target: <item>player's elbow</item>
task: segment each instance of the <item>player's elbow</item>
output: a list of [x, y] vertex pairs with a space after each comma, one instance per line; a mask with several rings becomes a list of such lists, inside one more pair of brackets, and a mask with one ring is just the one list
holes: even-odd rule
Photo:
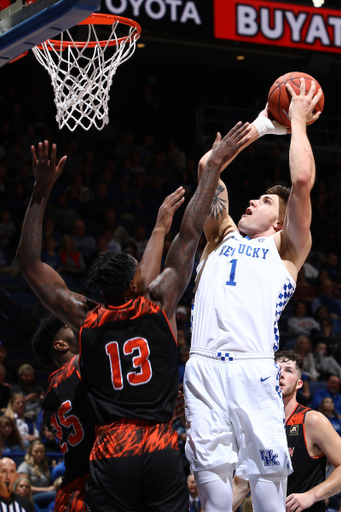
[[306, 168], [302, 168], [300, 173], [292, 180], [292, 184], [293, 186], [296, 190], [305, 191], [310, 191], [312, 188], [314, 184], [315, 177], [315, 173], [313, 171], [310, 167], [304, 167]]
[[16, 252], [16, 256], [15, 258], [17, 263], [20, 270], [23, 275], [27, 274], [30, 271], [32, 271], [35, 262], [28, 256], [27, 251], [25, 251], [21, 243], [19, 245]]

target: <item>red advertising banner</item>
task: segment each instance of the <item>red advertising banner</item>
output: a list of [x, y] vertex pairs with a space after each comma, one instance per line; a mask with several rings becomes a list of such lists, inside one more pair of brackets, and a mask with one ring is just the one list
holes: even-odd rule
[[307, 49], [316, 51], [341, 52], [341, 11], [286, 3], [276, 3], [264, 0], [214, 0], [214, 34], [216, 38], [257, 43], [262, 44]]

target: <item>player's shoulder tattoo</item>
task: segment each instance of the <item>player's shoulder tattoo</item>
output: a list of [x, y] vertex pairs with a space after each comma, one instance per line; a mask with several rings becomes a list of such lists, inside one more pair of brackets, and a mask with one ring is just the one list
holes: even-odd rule
[[209, 211], [209, 214], [213, 220], [214, 218], [218, 220], [220, 214], [221, 216], [222, 212], [225, 208], [226, 210], [227, 200], [221, 197], [219, 197], [221, 193], [225, 191], [225, 186], [218, 182], [217, 188]]

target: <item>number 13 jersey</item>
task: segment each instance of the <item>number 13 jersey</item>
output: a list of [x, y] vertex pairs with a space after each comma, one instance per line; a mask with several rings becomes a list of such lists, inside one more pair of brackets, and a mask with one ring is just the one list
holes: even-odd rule
[[251, 239], [242, 237], [237, 231], [228, 234], [216, 249], [198, 265], [194, 299], [192, 307], [192, 348], [249, 352], [269, 352], [278, 350], [279, 340], [278, 321], [282, 312], [297, 286], [280, 257], [273, 236]]
[[158, 422], [168, 422], [172, 419], [178, 388], [178, 365], [177, 344], [165, 314], [157, 304], [143, 297], [139, 297], [119, 306], [107, 306], [99, 305], [87, 314], [80, 332], [80, 365], [82, 380], [88, 392], [90, 402], [96, 418], [96, 424], [104, 425], [120, 419], [148, 420]]

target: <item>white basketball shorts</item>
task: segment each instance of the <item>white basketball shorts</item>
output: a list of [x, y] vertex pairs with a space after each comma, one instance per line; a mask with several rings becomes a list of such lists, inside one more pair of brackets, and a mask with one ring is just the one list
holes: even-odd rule
[[246, 479], [262, 477], [281, 480], [293, 471], [288, 450], [285, 429], [284, 407], [279, 386], [279, 368], [274, 361], [273, 353], [229, 353], [221, 351], [217, 352], [203, 349], [191, 349], [190, 358], [186, 366], [184, 385], [187, 431], [186, 455], [193, 471], [212, 469], [222, 464], [235, 464], [236, 475]]

